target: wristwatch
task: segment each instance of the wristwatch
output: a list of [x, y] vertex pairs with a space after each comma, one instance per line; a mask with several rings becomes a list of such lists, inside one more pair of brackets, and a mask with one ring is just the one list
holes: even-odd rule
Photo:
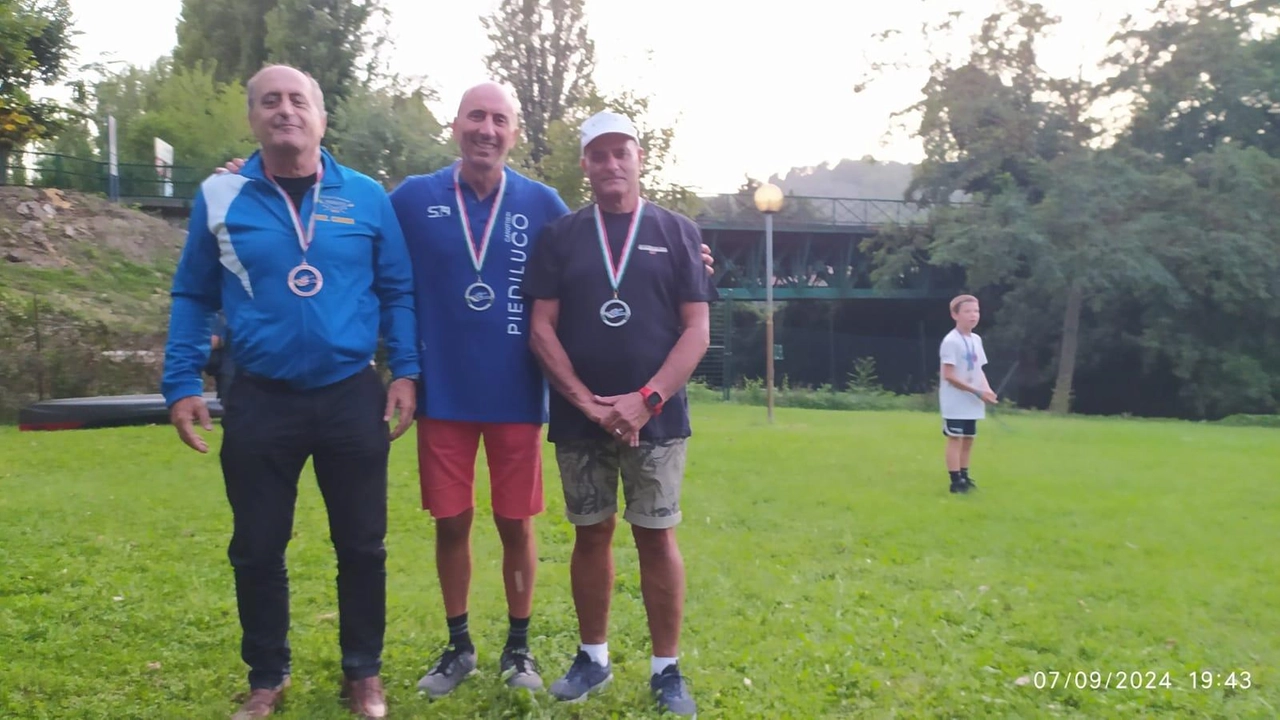
[[646, 406], [654, 416], [661, 413], [665, 400], [658, 392], [646, 385], [639, 390], [644, 400]]

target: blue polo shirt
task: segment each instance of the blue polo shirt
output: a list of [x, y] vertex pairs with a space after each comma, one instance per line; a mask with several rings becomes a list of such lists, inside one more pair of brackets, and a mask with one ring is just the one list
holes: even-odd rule
[[[594, 394], [608, 396], [637, 392], [659, 371], [682, 334], [682, 304], [712, 302], [719, 298], [701, 259], [702, 238], [699, 227], [685, 216], [646, 202], [637, 227], [632, 252], [618, 289], [618, 297], [631, 311], [625, 322], [607, 312], [613, 293], [598, 233], [593, 204], [549, 224], [532, 257], [523, 290], [530, 299], [558, 299], [560, 303], [556, 333], [577, 375]], [[547, 438], [552, 442], [612, 438], [556, 392], [550, 397], [550, 421]], [[650, 419], [640, 431], [640, 440], [653, 441], [689, 437], [691, 433], [686, 390], [682, 388], [665, 401], [662, 413]], [[620, 259], [634, 214], [602, 213], [611, 258]]]
[[493, 225], [479, 280], [460, 220], [465, 217], [477, 246], [482, 241], [498, 192], [481, 199], [462, 182], [463, 212], [458, 209], [454, 182], [456, 163], [434, 173], [407, 177], [389, 196], [405, 237], [414, 277], [422, 370], [418, 416], [441, 420], [505, 423], [544, 423], [547, 419], [547, 388], [539, 366], [528, 345], [529, 305], [520, 290], [532, 248], [544, 225], [570, 212], [555, 190], [506, 167], [506, 186]]

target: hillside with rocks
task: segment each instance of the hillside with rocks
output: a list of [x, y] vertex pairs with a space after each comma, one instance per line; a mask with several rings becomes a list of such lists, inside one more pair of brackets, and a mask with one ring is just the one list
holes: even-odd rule
[[89, 320], [100, 321], [114, 329], [139, 333], [162, 332], [167, 311], [169, 283], [185, 237], [182, 228], [166, 220], [110, 202], [101, 197], [49, 188], [0, 187], [0, 286], [5, 306], [37, 298], [58, 312]]

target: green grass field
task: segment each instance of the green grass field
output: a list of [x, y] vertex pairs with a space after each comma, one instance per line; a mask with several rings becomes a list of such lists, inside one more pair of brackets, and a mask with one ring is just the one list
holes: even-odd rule
[[[1280, 437], [1276, 430], [1168, 422], [1011, 416], [982, 426], [971, 471], [982, 491], [966, 498], [947, 494], [939, 420], [929, 413], [778, 410], [775, 426], [764, 424], [764, 408], [699, 403], [679, 535], [690, 578], [682, 660], [705, 718], [1169, 717], [1271, 718], [1280, 713], [1280, 588], [1275, 549], [1280, 508]], [[169, 427], [32, 434], [0, 429], [0, 716], [20, 718], [226, 718], [244, 686], [231, 572], [224, 554], [231, 524], [216, 458], [187, 451]], [[618, 574], [610, 642], [616, 678], [608, 692], [580, 706], [557, 706], [547, 695], [510, 695], [496, 678], [497, 654], [506, 630], [498, 541], [488, 522], [477, 523], [471, 625], [485, 672], [440, 702], [420, 698], [413, 687], [445, 640], [429, 517], [418, 509], [415, 450], [406, 438], [396, 443], [392, 463], [389, 604], [384, 674], [393, 718], [609, 718], [654, 716], [647, 694], [648, 648], [635, 554], [624, 531], [617, 536]], [[289, 556], [293, 595], [294, 683], [283, 718], [349, 718], [336, 699], [339, 677], [333, 559], [319, 494], [307, 469]], [[537, 526], [542, 559], [531, 639], [548, 683], [567, 668], [577, 641], [567, 573], [573, 531], [563, 518], [558, 477], [547, 447], [548, 511]], [[1192, 682], [1204, 670], [1218, 675], [1209, 688]], [[1119, 673], [1141, 686], [1117, 688]], [[480, 518], [489, 518], [483, 480]]]

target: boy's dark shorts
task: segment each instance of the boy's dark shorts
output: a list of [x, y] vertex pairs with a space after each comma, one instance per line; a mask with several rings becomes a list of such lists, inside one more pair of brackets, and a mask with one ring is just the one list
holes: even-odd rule
[[965, 420], [943, 419], [943, 434], [948, 437], [975, 437], [977, 433], [977, 420], [971, 419]]

